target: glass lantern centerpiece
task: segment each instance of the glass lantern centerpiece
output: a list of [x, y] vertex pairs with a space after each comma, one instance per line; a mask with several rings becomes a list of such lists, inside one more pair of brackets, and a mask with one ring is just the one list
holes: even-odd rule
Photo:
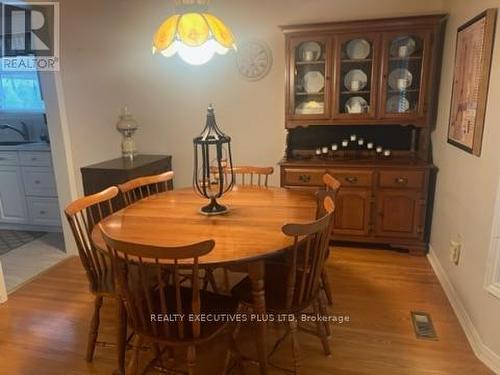
[[216, 200], [232, 189], [234, 182], [234, 176], [230, 144], [231, 138], [223, 133], [216, 123], [213, 106], [209, 105], [205, 127], [199, 136], [193, 139], [194, 149], [194, 162], [193, 185], [194, 189], [202, 196], [210, 200], [208, 205], [201, 207], [200, 213], [206, 215], [218, 215], [228, 212], [228, 208], [218, 203]]

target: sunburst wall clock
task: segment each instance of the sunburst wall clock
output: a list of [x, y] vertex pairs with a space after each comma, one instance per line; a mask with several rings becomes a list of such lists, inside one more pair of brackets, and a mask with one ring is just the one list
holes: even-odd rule
[[272, 64], [272, 54], [271, 50], [265, 42], [257, 40], [247, 40], [238, 44], [238, 50], [236, 56], [236, 61], [239, 73], [248, 81], [257, 81], [265, 77], [270, 71]]

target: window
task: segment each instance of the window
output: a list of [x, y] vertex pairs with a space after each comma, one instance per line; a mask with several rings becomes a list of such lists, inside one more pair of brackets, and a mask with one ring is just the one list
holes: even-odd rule
[[37, 71], [26, 71], [12, 72], [0, 71], [0, 112], [28, 112], [45, 113], [45, 106], [43, 100]]
[[486, 289], [492, 294], [499, 298], [500, 298], [500, 178], [497, 189], [497, 194], [495, 207], [495, 211], [492, 234], [490, 249], [490, 252], [487, 260], [486, 285]]

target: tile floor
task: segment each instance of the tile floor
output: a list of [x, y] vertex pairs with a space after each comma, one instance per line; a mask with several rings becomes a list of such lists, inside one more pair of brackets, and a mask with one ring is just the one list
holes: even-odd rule
[[20, 286], [39, 274], [67, 257], [64, 251], [64, 241], [62, 233], [47, 233], [46, 235], [13, 250], [5, 254], [0, 256], [7, 292], [10, 293]]

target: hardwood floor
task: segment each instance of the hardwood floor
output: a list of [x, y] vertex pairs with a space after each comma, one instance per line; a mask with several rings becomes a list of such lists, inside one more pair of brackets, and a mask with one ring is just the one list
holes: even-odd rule
[[[492, 373], [475, 357], [443, 292], [425, 257], [416, 257], [389, 251], [370, 251], [358, 249], [335, 248], [329, 261], [328, 270], [335, 300], [331, 313], [350, 316], [349, 323], [332, 325], [333, 333], [331, 340], [332, 357], [323, 357], [319, 338], [301, 333], [304, 374], [454, 374], [488, 374]], [[21, 374], [111, 374], [115, 366], [114, 348], [98, 346], [93, 365], [84, 361], [88, 326], [93, 306], [84, 272], [76, 257], [64, 261], [13, 293], [7, 303], [0, 306], [0, 374], [16, 375]], [[415, 338], [410, 317], [410, 311], [425, 311], [430, 313], [439, 337], [438, 341], [419, 340]], [[201, 349], [198, 374], [217, 374], [222, 365], [225, 346], [222, 344]], [[104, 304], [100, 340], [113, 342], [114, 334], [114, 309], [110, 303]], [[239, 341], [244, 354], [252, 354], [252, 330], [244, 326]], [[274, 359], [275, 363], [286, 364], [291, 355], [291, 344], [286, 342]], [[249, 365], [247, 374], [257, 373], [256, 368]], [[278, 333], [271, 327], [270, 337]]]

